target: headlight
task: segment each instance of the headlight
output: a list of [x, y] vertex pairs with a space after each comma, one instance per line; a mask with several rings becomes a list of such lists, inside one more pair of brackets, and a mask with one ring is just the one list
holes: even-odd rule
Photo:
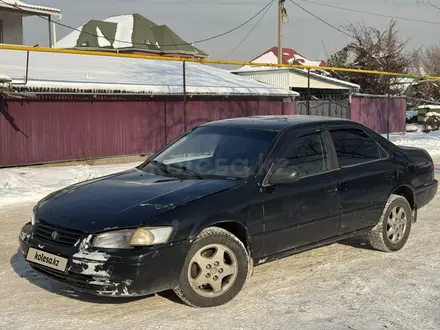
[[31, 225], [34, 226], [36, 226], [34, 225], [38, 222], [36, 218], [36, 213], [38, 204], [34, 206], [32, 212]]
[[148, 246], [166, 243], [171, 235], [173, 227], [169, 226], [170, 227], [146, 227], [135, 229], [131, 229], [108, 232], [96, 235], [92, 242], [93, 247], [99, 248], [120, 249], [128, 249], [137, 246]]

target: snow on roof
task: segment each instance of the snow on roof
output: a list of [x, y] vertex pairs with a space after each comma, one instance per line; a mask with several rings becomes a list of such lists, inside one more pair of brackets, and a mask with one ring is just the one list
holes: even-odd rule
[[[124, 93], [132, 93], [172, 95], [183, 95], [183, 66], [181, 62], [144, 59], [122, 58], [91, 55], [33, 52], [29, 53], [28, 81], [24, 87], [26, 71], [26, 52], [15, 50], [0, 50], [0, 72], [10, 76], [13, 84], [22, 89], [51, 93], [56, 92]], [[239, 95], [292, 97], [299, 94], [289, 91], [258, 82], [250, 78], [237, 76], [223, 69], [196, 63], [186, 63], [186, 90], [188, 94], [217, 95]]]
[[[248, 66], [251, 68], [244, 70], [239, 70], [241, 69], [230, 71], [239, 75], [245, 75], [248, 73], [268, 72], [272, 72], [275, 74], [279, 72], [287, 71], [304, 75], [308, 74], [306, 69], [294, 68], [286, 68], [268, 67], [252, 66]], [[355, 89], [360, 89], [360, 85], [345, 81], [334, 78], [327, 75], [318, 74], [313, 72], [309, 72], [311, 77], [319, 80], [344, 86]], [[293, 87], [295, 86], [290, 86]]]
[[[314, 66], [327, 66], [326, 62], [321, 60], [319, 61], [313, 61], [309, 60], [294, 50], [290, 48], [283, 48], [282, 59], [282, 64], [294, 64], [297, 62], [303, 65]], [[251, 63], [263, 63], [278, 64], [278, 47], [273, 47], [251, 61]], [[240, 71], [252, 69], [252, 66], [244, 66], [239, 69]]]
[[110, 17], [104, 20], [105, 22], [116, 23], [117, 25], [114, 44], [113, 45], [114, 48], [124, 48], [133, 47], [132, 40], [132, 36], [134, 28], [134, 19], [133, 15], [122, 15], [120, 16], [116, 16]]
[[10, 82], [11, 80], [12, 79], [8, 77], [8, 76], [0, 74], [0, 82]]
[[40, 14], [53, 15], [61, 16], [61, 12], [60, 9], [53, 8], [37, 5], [29, 4], [19, 0], [3, 0], [1, 1], [0, 2], [0, 7], [4, 8], [20, 10], [21, 9], [27, 12], [40, 13]]

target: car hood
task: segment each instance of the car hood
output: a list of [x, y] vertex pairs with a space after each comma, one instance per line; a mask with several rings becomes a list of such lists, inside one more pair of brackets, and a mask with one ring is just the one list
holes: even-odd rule
[[137, 169], [127, 171], [80, 183], [55, 192], [38, 203], [36, 213], [36, 219], [59, 226], [83, 231], [89, 233], [93, 233], [111, 229], [135, 227], [167, 211], [201, 198], [229, 189], [239, 184], [239, 180], [185, 180], [149, 174]]

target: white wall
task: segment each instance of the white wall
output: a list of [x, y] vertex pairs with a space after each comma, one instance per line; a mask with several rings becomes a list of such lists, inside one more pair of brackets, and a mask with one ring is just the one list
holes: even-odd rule
[[[308, 88], [308, 79], [307, 75], [302, 75], [295, 72], [290, 72], [286, 70], [269, 70], [265, 71], [263, 70], [254, 72], [252, 71], [242, 71], [237, 74], [248, 77], [277, 87], [287, 89], [291, 88], [295, 91], [295, 88]], [[324, 79], [318, 79], [312, 76], [311, 75], [310, 82], [310, 87], [316, 89], [327, 89], [344, 90], [351, 88], [337, 83], [334, 81]]]
[[3, 11], [0, 10], [0, 20], [2, 21], [3, 33], [2, 32], [3, 39], [3, 43], [7, 44], [11, 44], [22, 45], [23, 43], [23, 23], [22, 14], [13, 12]]

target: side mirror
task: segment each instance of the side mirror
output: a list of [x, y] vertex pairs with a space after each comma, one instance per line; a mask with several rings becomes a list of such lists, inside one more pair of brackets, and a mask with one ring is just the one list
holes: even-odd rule
[[294, 169], [284, 168], [278, 168], [271, 176], [268, 181], [269, 185], [287, 184], [295, 182], [299, 180], [299, 173], [298, 171]]

